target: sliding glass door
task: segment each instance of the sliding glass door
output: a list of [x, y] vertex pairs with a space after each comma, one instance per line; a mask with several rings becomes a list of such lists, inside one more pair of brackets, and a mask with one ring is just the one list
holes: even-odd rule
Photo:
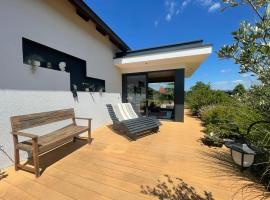
[[136, 110], [140, 112], [143, 115], [147, 115], [147, 75], [145, 74], [125, 74], [127, 75], [123, 75], [123, 102], [127, 102], [132, 103]]

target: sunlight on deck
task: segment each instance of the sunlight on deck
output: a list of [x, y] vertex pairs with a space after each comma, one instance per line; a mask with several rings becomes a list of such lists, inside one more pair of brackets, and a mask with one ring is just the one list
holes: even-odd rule
[[200, 121], [191, 117], [186, 114], [185, 123], [168, 122], [164, 122], [159, 133], [144, 137], [134, 142], [130, 142], [124, 137], [115, 133], [107, 126], [100, 128], [93, 132], [94, 139], [91, 145], [87, 145], [83, 140], [78, 140], [74, 143], [70, 143], [42, 156], [40, 161], [41, 167], [45, 169], [40, 178], [36, 179], [34, 175], [30, 173], [22, 171], [15, 172], [13, 167], [6, 170], [5, 175], [0, 181], [0, 199], [20, 200], [21, 199], [58, 199], [56, 200], [65, 199], [121, 199], [126, 200], [159, 199], [142, 193], [141, 186], [154, 188], [158, 183], [158, 178], [162, 181], [166, 179], [164, 175], [169, 175], [172, 179], [179, 178], [183, 180], [189, 186], [194, 187], [194, 191], [203, 196], [204, 192], [212, 193], [213, 199], [217, 200], [228, 199], [243, 199], [247, 197], [257, 196], [261, 191], [253, 185], [244, 190], [240, 189], [251, 183], [248, 178], [245, 178], [238, 174], [236, 169], [233, 169], [227, 149], [211, 149], [202, 145], [199, 140], [203, 135]]

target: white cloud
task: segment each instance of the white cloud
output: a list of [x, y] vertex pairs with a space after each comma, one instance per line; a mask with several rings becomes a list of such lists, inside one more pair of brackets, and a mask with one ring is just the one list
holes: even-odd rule
[[245, 87], [246, 88], [250, 88], [251, 84], [252, 85], [257, 83], [253, 81], [248, 79], [243, 80], [241, 79], [237, 79], [239, 80], [225, 81], [219, 81], [212, 83], [212, 87], [215, 89], [224, 90], [230, 90], [234, 89], [235, 86], [239, 84], [243, 84]]
[[219, 9], [220, 9], [221, 5], [220, 3], [215, 3], [213, 4], [209, 7], [208, 12], [214, 12]]
[[184, 0], [181, 5], [181, 7], [182, 9], [186, 7], [191, 1], [192, 0]]
[[159, 21], [157, 20], [155, 20], [154, 25], [156, 28], [159, 24]]
[[208, 9], [208, 12], [213, 12], [220, 8], [221, 6], [220, 2], [218, 2], [215, 0], [196, 0], [195, 2], [200, 6]]
[[235, 80], [231, 81], [233, 84], [242, 84], [246, 81], [242, 80]]
[[[165, 10], [165, 14], [164, 19], [168, 22], [172, 21], [174, 17], [178, 16], [189, 4], [197, 5], [198, 6], [205, 9], [208, 9], [208, 12], [213, 12], [220, 8], [221, 6], [221, 4], [215, 0], [174, 0], [165, 0], [164, 3]], [[159, 24], [155, 22], [155, 27], [159, 26], [157, 25]]]
[[222, 73], [229, 73], [233, 70], [229, 69], [223, 69], [219, 71]]
[[196, 0], [203, 6], [210, 6], [214, 3], [213, 2], [212, 0]]
[[251, 77], [252, 74], [248, 73], [244, 73], [240, 75], [244, 78]]
[[165, 16], [166, 21], [169, 21], [167, 22], [171, 21], [173, 16], [178, 15], [176, 14], [177, 12], [177, 1], [175, 0], [167, 0], [165, 1], [166, 13], [166, 18]]
[[167, 22], [171, 21], [172, 17], [173, 16], [169, 13], [167, 14], [165, 19], [167, 20], [165, 21], [169, 21]]

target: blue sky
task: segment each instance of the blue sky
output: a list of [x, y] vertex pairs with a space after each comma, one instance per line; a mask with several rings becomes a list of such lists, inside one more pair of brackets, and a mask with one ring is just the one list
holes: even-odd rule
[[223, 12], [220, 11], [224, 6], [221, 1], [213, 0], [84, 0], [111, 28], [116, 33], [134, 50], [137, 49], [170, 44], [201, 39], [203, 39], [205, 44], [213, 44], [214, 51], [210, 57], [204, 62], [191, 78], [186, 78], [186, 89], [188, 89], [198, 81], [202, 81], [206, 83], [210, 82], [213, 88], [226, 90], [231, 89], [238, 83], [242, 83], [247, 87], [257, 82], [253, 78], [246, 74], [239, 74], [239, 66], [235, 65], [232, 61], [218, 59], [216, 52], [221, 46], [232, 42], [231, 32], [235, 30], [239, 27], [240, 21], [247, 20], [254, 22], [256, 19], [250, 8], [244, 7], [228, 9]]

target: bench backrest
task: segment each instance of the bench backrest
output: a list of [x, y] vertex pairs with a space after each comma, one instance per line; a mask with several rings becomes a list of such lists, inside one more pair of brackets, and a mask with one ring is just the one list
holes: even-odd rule
[[12, 131], [19, 131], [25, 129], [31, 128], [48, 124], [56, 122], [70, 119], [74, 119], [75, 117], [74, 109], [63, 109], [65, 110], [61, 110], [46, 112], [31, 114], [26, 115], [14, 116], [10, 118], [11, 121]]

